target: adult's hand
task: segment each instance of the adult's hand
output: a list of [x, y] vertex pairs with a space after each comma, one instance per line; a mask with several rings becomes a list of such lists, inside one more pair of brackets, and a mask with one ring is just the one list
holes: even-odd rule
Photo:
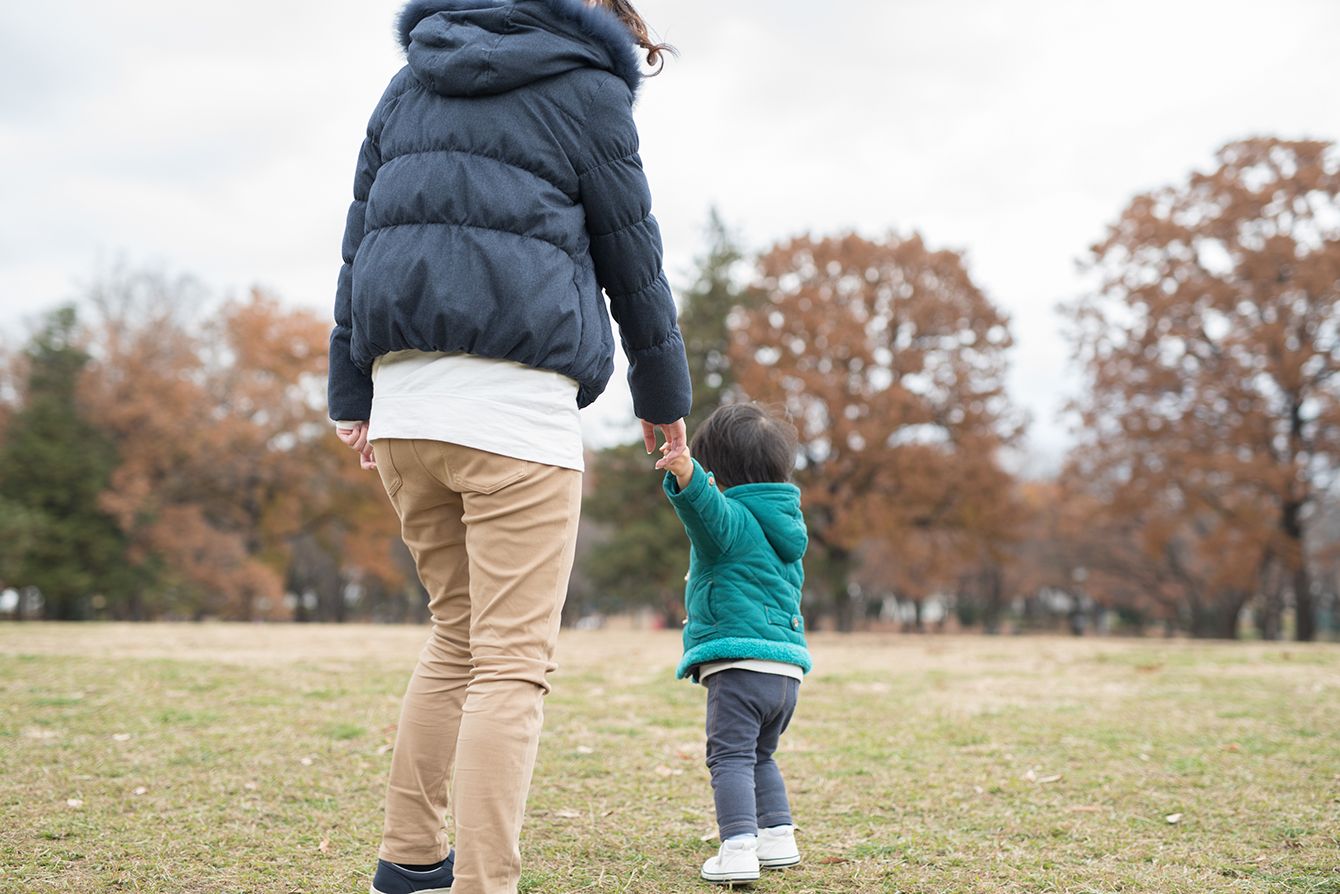
[[360, 468], [367, 470], [373, 470], [377, 469], [372, 447], [367, 438], [369, 424], [365, 422], [358, 422], [351, 428], [337, 427], [336, 432], [341, 441], [359, 454]]
[[654, 465], [658, 469], [664, 469], [686, 451], [687, 443], [686, 426], [684, 420], [680, 419], [672, 423], [664, 424], [656, 424], [644, 420], [641, 422], [644, 436], [644, 445], [649, 455], [656, 450], [656, 432], [659, 430], [670, 450]]

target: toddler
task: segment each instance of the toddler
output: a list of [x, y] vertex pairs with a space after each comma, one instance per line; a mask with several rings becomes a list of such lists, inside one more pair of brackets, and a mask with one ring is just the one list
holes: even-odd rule
[[778, 869], [801, 862], [785, 785], [773, 756], [795, 710], [800, 681], [811, 666], [800, 605], [807, 534], [798, 488], [790, 482], [796, 451], [795, 427], [751, 403], [718, 408], [697, 430], [687, 452], [669, 462], [663, 488], [690, 538], [691, 549], [685, 601], [684, 653], [676, 678], [690, 677], [707, 688], [706, 751], [721, 842], [719, 853], [704, 864], [701, 874], [706, 881], [728, 884], [758, 880], [761, 868]]

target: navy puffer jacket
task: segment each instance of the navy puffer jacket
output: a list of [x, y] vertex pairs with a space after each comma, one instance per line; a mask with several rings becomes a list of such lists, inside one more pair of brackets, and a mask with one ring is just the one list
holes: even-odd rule
[[671, 292], [662, 268], [662, 245], [640, 159], [631, 106], [642, 75], [631, 35], [613, 14], [577, 0], [414, 0], [400, 12], [399, 31], [409, 63], [393, 78], [371, 117], [362, 148], [347, 223], [330, 348], [329, 400], [332, 419], [367, 420], [371, 404], [370, 367], [377, 356], [396, 350], [461, 351], [560, 372], [579, 382], [578, 403], [586, 406], [603, 391], [613, 369], [613, 337], [601, 290], [605, 290], [630, 364], [629, 379], [638, 418], [664, 424], [689, 414], [691, 389]]

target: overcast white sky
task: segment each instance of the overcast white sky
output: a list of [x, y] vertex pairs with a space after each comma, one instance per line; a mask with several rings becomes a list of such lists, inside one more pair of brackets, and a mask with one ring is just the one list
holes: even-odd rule
[[[753, 249], [798, 232], [921, 230], [933, 246], [966, 249], [975, 281], [1014, 318], [1013, 397], [1031, 413], [1032, 469], [1046, 468], [1068, 441], [1056, 412], [1072, 375], [1053, 308], [1082, 288], [1074, 263], [1136, 192], [1179, 179], [1229, 139], [1256, 134], [1339, 139], [1340, 3], [1333, 0], [1162, 0], [1103, 4], [1063, 0], [810, 0], [642, 0], [643, 14], [683, 55], [645, 87], [637, 113], [672, 280], [686, 282], [708, 207], [715, 203]], [[391, 30], [398, 3], [381, 0], [236, 0], [215, 4], [138, 0], [115, 3], [69, 0], [60, 4], [4, 3], [0, 15], [0, 333], [17, 340], [38, 312], [77, 295], [82, 284], [119, 259], [197, 276], [217, 295], [261, 284], [295, 304], [324, 309], [331, 303], [353, 166], [368, 114], [401, 59]], [[588, 434], [599, 442], [632, 430], [627, 393], [620, 379], [588, 414]]]

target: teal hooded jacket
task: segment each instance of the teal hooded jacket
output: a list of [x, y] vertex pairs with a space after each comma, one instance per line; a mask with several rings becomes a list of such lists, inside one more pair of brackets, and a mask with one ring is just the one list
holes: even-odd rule
[[673, 474], [666, 474], [663, 486], [690, 539], [690, 565], [685, 598], [687, 617], [683, 634], [684, 654], [676, 672], [676, 678], [697, 677], [697, 666], [706, 662], [736, 659], [761, 659], [797, 665], [807, 672], [812, 668], [800, 608], [804, 572], [802, 561], [808, 539], [798, 488], [788, 482], [743, 484], [718, 492], [708, 472], [694, 459], [694, 473], [687, 487], [681, 491]]

